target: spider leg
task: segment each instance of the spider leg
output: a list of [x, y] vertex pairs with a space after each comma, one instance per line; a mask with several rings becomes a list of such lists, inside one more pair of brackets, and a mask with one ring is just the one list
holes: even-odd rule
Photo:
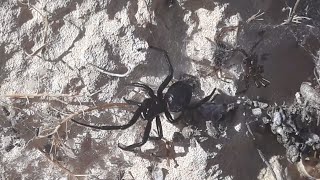
[[243, 78], [244, 83], [247, 90], [249, 87], [250, 83], [249, 79], [250, 81], [250, 76], [247, 75], [246, 74]]
[[256, 43], [255, 43], [251, 49], [250, 48], [249, 54], [252, 54], [256, 48], [262, 41], [264, 39], [263, 34], [264, 36], [264, 31], [260, 36], [259, 34], [260, 38]]
[[159, 116], [156, 116], [156, 125], [157, 127], [158, 135], [159, 141], [163, 136], [163, 132], [161, 123], [160, 118]]
[[179, 120], [181, 116], [178, 117], [174, 119], [173, 118], [168, 110], [165, 110], [165, 115], [167, 119], [170, 123], [175, 123]]
[[254, 76], [253, 80], [257, 88], [260, 88], [262, 85], [262, 83], [259, 78], [255, 77]]
[[260, 57], [260, 58], [262, 61], [266, 61], [270, 55], [270, 53], [263, 53]]
[[141, 114], [141, 108], [139, 107], [136, 111], [131, 119], [128, 124], [117, 126], [96, 126], [83, 123], [77, 121], [73, 119], [71, 119], [73, 122], [79, 124], [83, 126], [92, 128], [96, 129], [107, 130], [116, 130], [123, 129], [121, 130], [129, 128], [131, 126], [136, 123], [139, 118]]
[[163, 137], [163, 132], [161, 123], [160, 118], [159, 116], [156, 116], [156, 123], [157, 129], [158, 137], [149, 137], [150, 139], [155, 140], [161, 140]]
[[214, 88], [214, 89], [211, 93], [211, 94], [207, 96], [198, 102], [193, 104], [188, 105], [188, 107], [186, 108], [190, 109], [194, 109], [199, 107], [203, 104], [209, 101], [215, 92], [216, 90], [216, 88]]
[[130, 99], [123, 98], [124, 101], [128, 104], [132, 105], [136, 105], [140, 107], [141, 105], [141, 103], [133, 100], [128, 100]]
[[145, 129], [143, 137], [142, 142], [133, 144], [128, 146], [126, 146], [120, 143], [118, 143], [118, 147], [122, 149], [122, 150], [129, 151], [137, 147], [139, 147], [145, 144], [149, 138], [149, 136], [151, 129], [152, 121], [148, 121], [148, 122]]
[[260, 79], [260, 81], [263, 87], [265, 87], [269, 85], [270, 83], [270, 81], [265, 78], [261, 76]]
[[138, 83], [131, 83], [130, 85], [135, 87], [139, 87], [142, 88], [147, 91], [148, 95], [152, 98], [155, 98], [156, 97], [152, 89], [148, 86], [144, 84]]
[[245, 61], [249, 56], [249, 55], [244, 49], [240, 48], [235, 48], [231, 50], [234, 52], [238, 52], [242, 53], [245, 57]]
[[163, 98], [163, 94], [162, 93], [165, 88], [169, 83], [172, 80], [173, 76], [173, 68], [168, 55], [167, 51], [164, 50], [157, 47], [151, 46], [149, 46], [149, 47], [158, 51], [163, 52], [163, 54], [164, 54], [166, 58], [166, 62], [169, 68], [169, 74], [162, 83], [159, 87], [157, 93], [158, 98], [162, 99]]

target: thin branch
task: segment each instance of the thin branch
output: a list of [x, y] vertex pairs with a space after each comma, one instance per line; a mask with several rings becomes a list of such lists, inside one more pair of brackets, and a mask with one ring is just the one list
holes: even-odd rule
[[38, 136], [37, 139], [45, 138], [58, 132], [58, 131], [62, 125], [63, 124], [67, 122], [73, 118], [77, 117], [76, 116], [84, 114], [85, 112], [89, 112], [95, 110], [107, 109], [114, 108], [125, 107], [129, 105], [125, 103], [107, 103], [109, 104], [105, 104], [94, 107], [91, 107], [84, 110], [81, 110], [75, 113], [68, 116], [61, 121], [59, 125], [54, 128], [50, 129], [42, 130], [42, 132], [51, 131], [49, 130], [53, 131], [47, 134]]
[[46, 93], [34, 94], [22, 94], [24, 93], [20, 94], [20, 93], [18, 94], [14, 94], [0, 95], [0, 97], [13, 98], [17, 98], [26, 99], [30, 98], [47, 97], [80, 97], [83, 95], [78, 95], [62, 94], [50, 94]]
[[91, 63], [88, 63], [89, 65], [93, 67], [98, 71], [104, 74], [115, 77], [127, 77], [132, 71], [132, 69], [128, 69], [128, 71], [122, 74], [114, 73], [106, 71], [103, 69], [102, 69], [99, 67]]
[[273, 169], [269, 162], [266, 160], [261, 150], [257, 148], [257, 150], [259, 154], [259, 155], [262, 160], [271, 171], [272, 174], [275, 180], [277, 180], [277, 178], [276, 174]]
[[300, 1], [301, 0], [297, 0], [295, 4], [293, 9], [291, 11], [291, 7], [290, 9], [289, 16], [287, 20], [284, 20], [286, 21], [281, 24], [282, 25], [286, 25], [290, 23], [290, 21], [291, 23], [295, 15], [295, 12], [297, 8]]
[[248, 122], [246, 122], [246, 124], [248, 131], [251, 135], [253, 139], [254, 141], [255, 139], [255, 137], [252, 131]]
[[255, 14], [251, 16], [251, 17], [247, 19], [246, 23], [249, 23], [254, 20], [260, 20], [260, 21], [264, 19], [257, 19], [260, 17], [265, 14], [265, 12], [261, 12], [260, 8], [259, 11]]

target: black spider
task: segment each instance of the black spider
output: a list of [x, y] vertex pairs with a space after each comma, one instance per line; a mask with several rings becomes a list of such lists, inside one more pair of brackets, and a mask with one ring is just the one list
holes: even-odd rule
[[144, 84], [138, 83], [132, 83], [131, 86], [139, 87], [143, 89], [148, 93], [149, 97], [142, 102], [139, 102], [132, 100], [123, 99], [129, 104], [138, 106], [138, 107], [128, 124], [117, 126], [98, 126], [90, 125], [82, 123], [72, 120], [74, 122], [81, 125], [97, 129], [106, 130], [111, 130], [126, 129], [135, 124], [140, 117], [143, 119], [148, 121], [145, 129], [143, 137], [142, 142], [136, 143], [128, 146], [118, 143], [118, 147], [122, 149], [127, 151], [132, 150], [137, 147], [144, 145], [150, 137], [151, 125], [153, 120], [156, 119], [156, 123], [158, 135], [158, 137], [151, 137], [156, 140], [160, 140], [163, 136], [163, 133], [159, 114], [164, 113], [169, 122], [174, 123], [178, 121], [179, 117], [175, 119], [171, 116], [170, 112], [181, 112], [187, 110], [196, 108], [200, 106], [204, 103], [210, 100], [214, 93], [216, 89], [213, 90], [211, 94], [207, 96], [198, 102], [194, 103], [190, 103], [192, 95], [193, 88], [191, 83], [187, 80], [179, 81], [175, 83], [170, 86], [165, 94], [162, 93], [173, 77], [173, 68], [170, 62], [169, 56], [165, 50], [156, 47], [150, 46], [150, 48], [154, 49], [163, 53], [166, 59], [166, 62], [169, 67], [169, 74], [162, 83], [159, 87], [156, 95], [150, 87]]

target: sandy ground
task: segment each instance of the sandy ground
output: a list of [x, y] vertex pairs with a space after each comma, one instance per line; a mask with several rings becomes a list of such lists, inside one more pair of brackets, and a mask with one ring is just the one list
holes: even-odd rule
[[[21, 1], [0, 2], [0, 96], [0, 165], [1, 179], [153, 179], [157, 180], [168, 179], [275, 179], [271, 169], [275, 172], [276, 179], [302, 179], [295, 165], [286, 160], [285, 151], [272, 134], [254, 123], [250, 125], [254, 131], [254, 142], [245, 124], [259, 119], [253, 114], [251, 109], [241, 104], [246, 99], [256, 100], [269, 104], [292, 103], [302, 81], [313, 81], [313, 70], [318, 62], [320, 16], [318, 11], [320, 4], [315, 0], [303, 1], [297, 9], [297, 15], [307, 17], [301, 19], [301, 24], [295, 21], [285, 25], [281, 25], [288, 17], [289, 10], [282, 9], [294, 6], [295, 1], [261, 0], [180, 0], [176, 1], [154, 0], [105, 0], [90, 1], [78, 0], [56, 1], [31, 0]], [[174, 69], [174, 82], [186, 74], [197, 77], [200, 85], [194, 94], [194, 100], [201, 99], [215, 88], [219, 89], [216, 104], [238, 104], [236, 109], [225, 113], [225, 130], [219, 138], [212, 137], [204, 125], [194, 130], [182, 122], [175, 125], [168, 122], [161, 116], [164, 133], [164, 139], [160, 141], [148, 141], [141, 149], [134, 152], [123, 151], [117, 147], [118, 142], [129, 144], [140, 141], [146, 123], [140, 120], [131, 128], [122, 131], [101, 131], [83, 127], [71, 122], [71, 118], [84, 122], [95, 124], [125, 124], [131, 117], [136, 108], [122, 105], [117, 109], [111, 103], [124, 103], [122, 97], [134, 98], [141, 101], [147, 96], [138, 88], [128, 88], [129, 82], [143, 82], [156, 90], [168, 73], [163, 54], [148, 48], [149, 44], [167, 50]], [[264, 39], [255, 50], [257, 54], [269, 53], [268, 59], [259, 61], [264, 67], [264, 76], [272, 82], [268, 88], [257, 88], [252, 84], [245, 93], [236, 94], [244, 85], [240, 77], [243, 73], [240, 54], [236, 54], [227, 60], [223, 72], [227, 82], [214, 71], [213, 58], [217, 49], [217, 33], [225, 26], [238, 26], [234, 30], [226, 33], [220, 40], [229, 47], [239, 47], [249, 52], [259, 37], [259, 33], [264, 32]], [[251, 16], [260, 11], [265, 13], [249, 22]]]

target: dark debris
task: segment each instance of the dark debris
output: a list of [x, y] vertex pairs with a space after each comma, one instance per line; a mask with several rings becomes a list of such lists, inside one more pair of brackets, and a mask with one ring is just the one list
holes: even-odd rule
[[[301, 158], [301, 155], [312, 155], [315, 153], [319, 153], [320, 149], [319, 127], [316, 124], [317, 119], [313, 115], [312, 107], [305, 108], [305, 106], [296, 102], [290, 106], [283, 105], [281, 106], [275, 105], [269, 108], [268, 117], [263, 117], [263, 122], [270, 125], [272, 133], [276, 135], [279, 143], [283, 145], [286, 149], [287, 158], [289, 162], [294, 163], [298, 162]], [[306, 115], [302, 115], [305, 111]]]

